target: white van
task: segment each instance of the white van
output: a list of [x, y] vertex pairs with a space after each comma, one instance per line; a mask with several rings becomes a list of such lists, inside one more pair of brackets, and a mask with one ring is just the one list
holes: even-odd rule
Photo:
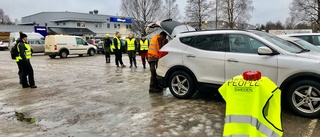
[[45, 55], [49, 55], [50, 58], [55, 58], [58, 54], [60, 57], [61, 58], [65, 58], [69, 55], [76, 55], [83, 56], [83, 54], [87, 54], [90, 56], [94, 56], [96, 52], [97, 48], [94, 46], [88, 43], [80, 37], [78, 36], [74, 36], [56, 35], [48, 35], [50, 36], [46, 36], [45, 43]]
[[[24, 35], [25, 33], [28, 37], [28, 41], [32, 40], [33, 41], [40, 41], [44, 40], [44, 38], [41, 34], [37, 33], [28, 32], [30, 33], [24, 32]], [[9, 48], [11, 51], [12, 46], [16, 43], [15, 42], [20, 36], [19, 32], [11, 32], [9, 38], [10, 39], [9, 44]], [[32, 45], [30, 45], [31, 47], [32, 49]]]

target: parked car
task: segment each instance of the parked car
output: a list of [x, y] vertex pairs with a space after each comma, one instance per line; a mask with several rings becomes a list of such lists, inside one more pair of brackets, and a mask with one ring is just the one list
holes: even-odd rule
[[96, 46], [89, 44], [80, 37], [78, 36], [72, 36], [54, 35], [50, 35], [46, 37], [45, 42], [45, 55], [49, 55], [50, 58], [55, 58], [58, 54], [60, 57], [61, 58], [65, 58], [69, 55], [76, 55], [83, 56], [83, 54], [87, 54], [90, 56], [94, 56], [96, 52], [97, 49]]
[[[44, 38], [41, 34], [37, 33], [31, 33], [25, 32], [26, 35], [28, 35], [28, 41], [43, 41], [44, 39]], [[11, 32], [9, 38], [10, 39], [9, 44], [9, 48], [11, 51], [12, 46], [15, 45], [16, 40], [20, 37], [20, 36], [19, 32]]]
[[157, 25], [167, 32], [172, 39], [165, 46], [161, 48], [157, 71], [157, 80], [165, 87], [169, 87], [170, 91], [176, 98], [185, 99], [192, 97], [197, 90], [201, 91], [217, 91], [213, 89], [218, 88], [228, 80], [249, 70], [261, 71], [263, 75], [269, 78], [277, 84], [282, 91], [282, 98], [284, 103], [294, 112], [299, 115], [307, 117], [320, 117], [320, 55], [316, 52], [304, 49], [288, 42], [276, 36], [264, 32], [252, 30], [217, 30], [195, 31], [178, 34], [174, 37], [171, 30], [173, 30], [179, 25], [169, 25], [171, 21], [166, 21], [166, 26], [162, 26], [163, 23]]
[[36, 40], [30, 39], [29, 41], [29, 38], [27, 42], [28, 44], [31, 48], [32, 53], [44, 53], [45, 51], [44, 44], [44, 40]]
[[8, 49], [9, 41], [0, 41], [0, 50], [4, 50]]
[[88, 42], [88, 43], [97, 47], [97, 53], [99, 54], [100, 53], [104, 53], [103, 45], [103, 41], [100, 39], [90, 39], [86, 41]]
[[301, 47], [302, 48], [309, 50], [315, 51], [320, 53], [320, 48], [319, 48], [312, 44], [302, 39], [295, 37], [291, 37], [284, 35], [280, 35], [279, 37], [291, 43]]
[[314, 45], [319, 47], [320, 45], [320, 33], [300, 33], [296, 34], [288, 34], [287, 36], [293, 37], [297, 37], [302, 39]]

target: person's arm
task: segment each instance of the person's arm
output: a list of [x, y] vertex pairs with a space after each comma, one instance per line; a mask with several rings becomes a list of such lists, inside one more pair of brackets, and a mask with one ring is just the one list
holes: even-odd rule
[[163, 42], [161, 38], [156, 39], [158, 40], [159, 49], [161, 49], [163, 45], [162, 46]]
[[138, 45], [136, 40], [134, 40], [135, 50], [138, 51]]
[[26, 61], [27, 60], [25, 54], [25, 47], [23, 42], [20, 42], [19, 46], [18, 44], [19, 48], [19, 52], [20, 50], [19, 54], [22, 59], [22, 60]]

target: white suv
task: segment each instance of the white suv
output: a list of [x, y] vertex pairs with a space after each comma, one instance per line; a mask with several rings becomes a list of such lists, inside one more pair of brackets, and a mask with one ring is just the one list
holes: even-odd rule
[[160, 52], [161, 56], [158, 63], [157, 74], [158, 81], [165, 87], [169, 87], [171, 93], [177, 98], [186, 99], [192, 97], [197, 90], [202, 91], [213, 91], [229, 79], [246, 71], [251, 70], [261, 71], [264, 76], [268, 77], [276, 83], [282, 91], [283, 100], [295, 113], [307, 117], [320, 117], [320, 52], [307, 50], [287, 42], [279, 37], [264, 32], [249, 30], [209, 30], [207, 31], [196, 31], [179, 34], [163, 47]]

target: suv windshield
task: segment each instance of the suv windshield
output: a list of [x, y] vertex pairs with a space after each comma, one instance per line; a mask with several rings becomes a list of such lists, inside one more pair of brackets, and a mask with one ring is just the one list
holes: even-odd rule
[[299, 47], [282, 39], [278, 37], [264, 32], [256, 31], [250, 31], [253, 33], [263, 38], [277, 46], [289, 52], [293, 53], [297, 53], [301, 51], [302, 49]]

